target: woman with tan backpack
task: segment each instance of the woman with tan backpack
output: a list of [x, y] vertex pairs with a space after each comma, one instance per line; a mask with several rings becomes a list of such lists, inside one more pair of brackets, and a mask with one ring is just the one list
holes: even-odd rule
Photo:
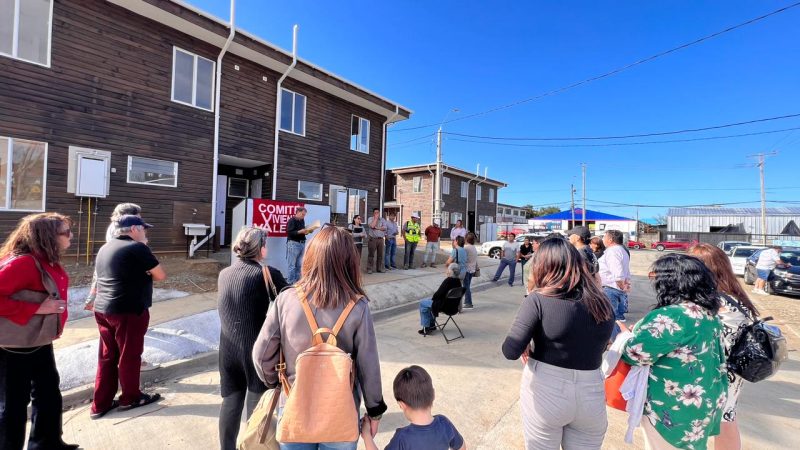
[[361, 284], [360, 262], [352, 237], [346, 231], [327, 225], [316, 235], [307, 248], [302, 268], [302, 276], [296, 284], [279, 295], [270, 311], [253, 348], [253, 358], [259, 376], [269, 388], [280, 387], [282, 393], [278, 406], [277, 440], [282, 450], [351, 450], [355, 450], [359, 436], [359, 412], [362, 393], [372, 434], [376, 435], [380, 418], [387, 408], [383, 400], [379, 360], [375, 333], [367, 299]]

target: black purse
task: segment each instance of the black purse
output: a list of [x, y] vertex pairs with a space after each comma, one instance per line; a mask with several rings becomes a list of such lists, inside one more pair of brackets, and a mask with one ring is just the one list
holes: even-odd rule
[[[773, 319], [772, 316], [757, 320], [743, 329], [732, 348], [728, 357], [727, 363], [730, 370], [750, 382], [756, 382], [761, 381], [777, 373], [781, 365], [788, 357], [788, 349], [786, 340], [777, 326], [764, 323]], [[747, 318], [747, 315], [736, 302], [736, 306]]]

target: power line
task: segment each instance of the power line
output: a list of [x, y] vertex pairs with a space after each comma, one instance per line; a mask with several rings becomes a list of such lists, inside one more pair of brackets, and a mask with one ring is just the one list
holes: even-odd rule
[[[591, 77], [541, 94], [480, 112], [451, 119], [441, 123], [441, 124], [464, 120], [485, 115], [558, 94], [592, 82], [612, 76], [637, 66], [678, 51], [714, 38], [743, 27], [747, 26], [783, 12], [795, 7], [800, 6], [800, 2], [797, 2], [763, 15], [700, 38], [665, 51], [663, 51], [596, 76]], [[395, 129], [389, 131], [398, 132], [408, 131], [440, 125], [440, 122], [412, 127]]]
[[[586, 140], [600, 140], [621, 139], [670, 135], [689, 133], [734, 127], [739, 126], [778, 120], [800, 117], [800, 113], [756, 119], [745, 121], [712, 126], [708, 126], [696, 128], [666, 131], [635, 134], [627, 135], [605, 136], [554, 137], [528, 137], [524, 138], [520, 137], [494, 136], [473, 135], [453, 132], [445, 132], [449, 135], [476, 139], [510, 141], [563, 141]], [[758, 132], [745, 135], [763, 134], [774, 133], [799, 129], [800, 127], [764, 132]], [[710, 138], [692, 138], [697, 140], [708, 139]], [[648, 143], [658, 143], [656, 142], [645, 142]], [[624, 144], [614, 144], [616, 145], [625, 145]]]
[[[593, 189], [592, 192], [629, 192], [633, 191], [638, 192], [680, 192], [684, 191], [688, 192], [703, 191], [759, 191], [759, 188], [677, 188], [651, 189], [629, 188], [618, 188], [616, 189]], [[562, 192], [564, 189], [531, 190], [513, 190], [509, 189], [504, 192], [515, 193], [531, 193]], [[775, 187], [767, 188], [768, 191], [787, 190], [793, 190], [800, 189], [800, 186], [786, 186], [782, 187]]]

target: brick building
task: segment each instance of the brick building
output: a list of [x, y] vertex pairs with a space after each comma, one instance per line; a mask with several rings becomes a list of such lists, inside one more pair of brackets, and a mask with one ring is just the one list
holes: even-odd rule
[[[444, 165], [442, 173], [442, 228], [450, 229], [457, 220], [463, 220], [465, 227], [474, 232], [484, 223], [494, 222], [497, 211], [498, 190], [508, 185], [500, 181], [475, 175], [455, 167]], [[423, 228], [432, 222], [434, 210], [434, 191], [436, 163], [394, 168], [386, 171], [384, 213], [395, 212], [398, 216], [398, 223], [408, 219], [413, 212], [419, 212]]]

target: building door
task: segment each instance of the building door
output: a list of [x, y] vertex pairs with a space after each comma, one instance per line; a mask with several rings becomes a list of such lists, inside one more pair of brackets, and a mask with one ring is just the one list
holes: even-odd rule
[[226, 175], [217, 175], [217, 182], [216, 205], [215, 218], [216, 216], [216, 226], [219, 227], [219, 233], [218, 237], [220, 245], [225, 245], [226, 227], [226, 217], [228, 178]]
[[468, 211], [467, 219], [468, 225], [468, 230], [473, 233], [477, 232], [476, 231], [476, 226], [475, 211]]

